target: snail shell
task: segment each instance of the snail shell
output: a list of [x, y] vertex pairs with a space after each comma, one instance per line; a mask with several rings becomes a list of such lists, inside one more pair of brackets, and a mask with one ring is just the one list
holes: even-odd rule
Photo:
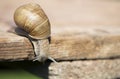
[[40, 5], [34, 3], [30, 3], [30, 4], [23, 5], [16, 9], [15, 13], [14, 14], [14, 20], [16, 24], [19, 27], [23, 29], [27, 32], [29, 36], [35, 39], [41, 39], [48, 38], [50, 35], [50, 23], [48, 18], [40, 6]]

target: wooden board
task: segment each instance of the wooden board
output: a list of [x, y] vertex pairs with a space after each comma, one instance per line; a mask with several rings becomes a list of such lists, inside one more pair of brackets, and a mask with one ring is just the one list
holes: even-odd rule
[[[54, 0], [50, 1], [45, 0], [43, 1], [24, 0], [19, 1], [13, 0], [10, 0], [6, 1], [2, 1], [0, 4], [0, 10], [1, 14], [0, 19], [0, 46], [0, 60], [17, 60], [34, 59], [34, 51], [32, 46], [30, 42], [27, 38], [6, 32], [7, 31], [8, 31], [10, 27], [16, 26], [14, 23], [13, 19], [13, 15], [16, 8], [21, 5], [30, 2], [34, 2], [39, 3], [44, 10], [45, 12], [48, 16], [50, 20], [52, 32], [51, 36], [50, 53], [49, 53], [51, 57], [55, 58], [57, 60], [68, 60], [89, 59], [110, 58], [119, 58], [120, 56], [120, 14], [119, 16], [120, 12], [119, 10], [120, 6], [120, 2], [116, 0], [86, 0], [82, 1], [84, 0], [58, 1]], [[6, 23], [2, 23], [3, 20]]]
[[32, 46], [30, 42], [27, 38], [19, 36], [14, 34], [3, 32], [1, 32], [0, 35], [0, 60], [17, 60], [28, 59], [32, 59], [34, 55], [33, 47]]
[[[105, 58], [109, 58], [120, 57], [120, 27], [90, 27], [75, 26], [77, 27], [71, 26], [58, 27], [60, 26], [56, 27], [52, 27], [51, 41], [50, 46], [50, 51], [49, 55], [57, 60], [69, 60], [86, 59], [92, 59]], [[0, 29], [1, 30], [0, 35], [0, 60], [24, 60], [28, 59], [30, 60], [34, 59], [34, 51], [31, 43], [28, 39], [28, 38], [14, 34], [4, 31], [3, 32], [1, 27]]]

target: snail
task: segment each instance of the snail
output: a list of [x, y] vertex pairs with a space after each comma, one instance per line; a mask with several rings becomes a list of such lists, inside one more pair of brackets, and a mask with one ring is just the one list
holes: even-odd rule
[[37, 60], [41, 62], [43, 62], [47, 59], [50, 59], [55, 62], [55, 60], [48, 55], [49, 53], [49, 39], [48, 39], [50, 36], [51, 31], [50, 27], [50, 23], [48, 18], [44, 11], [43, 10], [40, 6], [39, 4], [33, 3], [28, 3], [30, 4], [26, 4], [21, 6], [17, 8], [14, 14], [14, 20], [17, 26], [25, 31], [27, 33], [23, 33], [23, 35], [28, 36], [26, 37], [30, 38], [31, 41], [34, 47], [34, 50], [36, 55], [35, 60]]

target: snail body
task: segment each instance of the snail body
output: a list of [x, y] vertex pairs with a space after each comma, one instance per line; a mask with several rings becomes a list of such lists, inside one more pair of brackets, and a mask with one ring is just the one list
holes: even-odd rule
[[48, 56], [49, 50], [49, 42], [48, 37], [50, 37], [50, 23], [48, 18], [42, 9], [39, 5], [34, 3], [29, 3], [31, 4], [27, 4], [23, 5], [16, 9], [16, 10], [14, 14], [14, 20], [17, 26], [21, 28], [26, 32], [27, 32], [27, 35], [24, 36], [29, 36], [31, 41], [32, 41], [34, 48], [35, 53], [36, 55], [36, 59], [34, 59], [42, 62], [46, 60], [46, 59], [50, 59], [54, 61], [54, 59], [52, 59], [52, 58]]

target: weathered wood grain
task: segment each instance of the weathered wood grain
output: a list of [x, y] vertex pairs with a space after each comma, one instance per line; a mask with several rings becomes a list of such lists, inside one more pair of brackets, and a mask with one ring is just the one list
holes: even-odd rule
[[34, 53], [32, 45], [28, 39], [24, 37], [19, 36], [11, 33], [4, 32], [0, 32], [0, 60], [20, 60], [29, 59], [33, 59], [34, 57]]
[[77, 27], [71, 26], [67, 26], [63, 27], [54, 27], [52, 32], [53, 32], [52, 34], [50, 54], [52, 56], [56, 59], [61, 60], [65, 60], [82, 59], [90, 59], [105, 58], [109, 58], [120, 57], [120, 27], [92, 27], [94, 26], [89, 27], [75, 26]]
[[[5, 32], [9, 30], [8, 28], [16, 25], [14, 24], [13, 17], [14, 12], [17, 7], [28, 2], [34, 2], [39, 3], [44, 10], [48, 16], [49, 20], [50, 19], [52, 31], [51, 37], [50, 52], [50, 56], [58, 60], [63, 60], [84, 59], [92, 59], [105, 58], [109, 58], [120, 57], [120, 15], [120, 11], [119, 10], [120, 6], [120, 2], [117, 0], [79, 0], [73, 1], [75, 0], [67, 1], [55, 1], [57, 0], [50, 1], [44, 0], [46, 1], [41, 1], [35, 0], [37, 1], [29, 0], [19, 1], [13, 0], [10, 0], [6, 1], [2, 1], [0, 7], [1, 14], [0, 19], [0, 31], [3, 31], [0, 35], [0, 60], [5, 59], [14, 59], [12, 60], [21, 59], [33, 59], [34, 57], [34, 52], [32, 46], [30, 42], [27, 38], [13, 34], [7, 33], [3, 34], [3, 32]], [[1, 21], [9, 22], [8, 26], [6, 23], [1, 23]], [[5, 26], [9, 27], [7, 28]]]
[[20, 1], [14, 0], [6, 0], [8, 1], [2, 0], [2, 2], [0, 4], [0, 20], [2, 20], [11, 24], [15, 26], [14, 24], [13, 17], [14, 12], [16, 8], [23, 4], [32, 2], [40, 4], [43, 9], [48, 16], [48, 17], [50, 20], [52, 26], [55, 25], [55, 26], [60, 25], [72, 25], [77, 26], [75, 25], [88, 26], [92, 26], [94, 25], [99, 26], [103, 25], [108, 26], [119, 26], [120, 24], [120, 10], [119, 12], [120, 5], [120, 1], [118, 0], [67, 0], [63, 1], [59, 0], [54, 0], [50, 1], [46, 0], [18, 0]]
[[90, 60], [86, 61], [88, 60], [84, 61], [78, 61], [68, 62], [70, 61], [59, 62], [58, 64], [54, 63], [52, 63], [49, 67], [49, 79], [120, 79], [120, 61], [119, 59], [115, 59], [113, 60], [104, 60], [88, 61]]
[[[86, 27], [76, 26], [77, 27], [72, 26], [58, 27], [60, 26], [56, 27], [52, 27], [51, 41], [50, 46], [50, 50], [49, 55], [57, 60], [68, 60], [85, 59], [94, 59], [105, 58], [109, 58], [120, 57], [120, 27], [93, 27], [93, 26], [89, 28], [90, 27]], [[0, 32], [0, 60], [15, 60], [34, 59], [34, 51], [31, 42], [25, 37], [10, 33], [3, 31], [5, 32]], [[3, 29], [1, 28], [0, 28], [1, 31]]]

